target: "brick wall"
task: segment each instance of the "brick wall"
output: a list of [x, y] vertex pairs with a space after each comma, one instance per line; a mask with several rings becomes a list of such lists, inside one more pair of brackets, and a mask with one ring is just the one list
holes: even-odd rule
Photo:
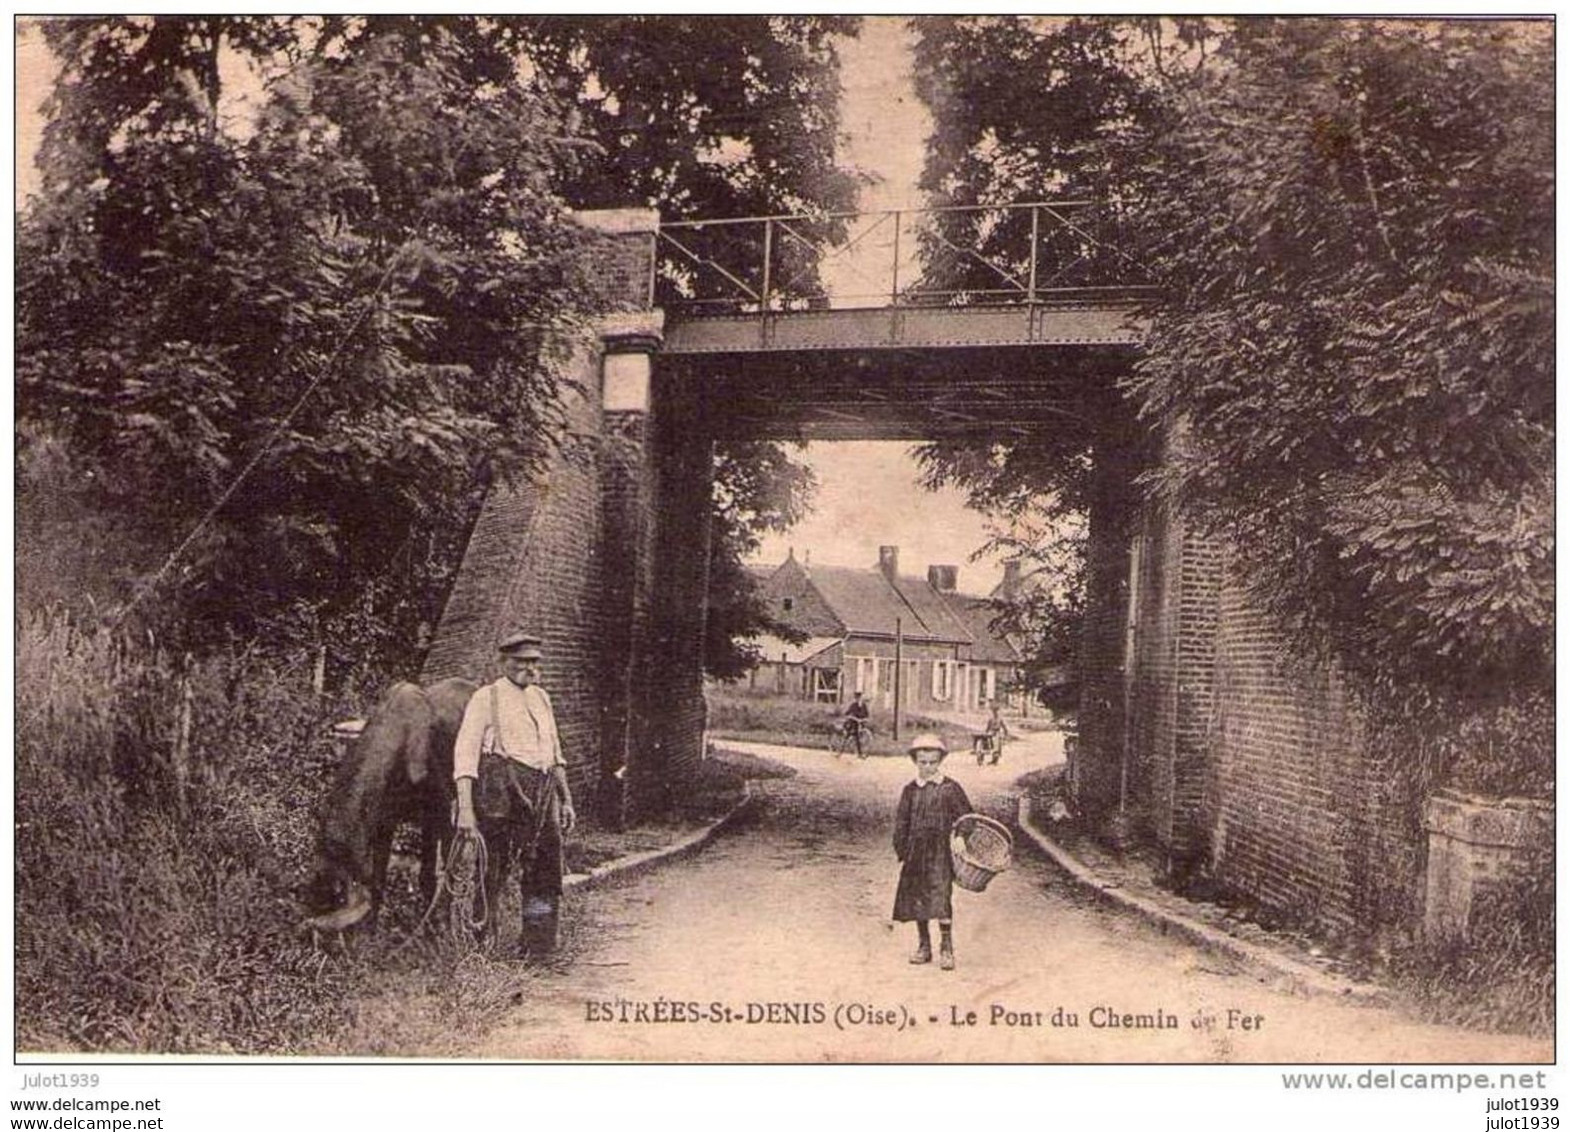
[[1073, 770], [1073, 789], [1077, 808], [1096, 824], [1107, 824], [1116, 816], [1122, 795], [1122, 765], [1125, 727], [1124, 656], [1127, 628], [1130, 532], [1136, 517], [1131, 500], [1132, 458], [1125, 449], [1102, 445], [1092, 466], [1086, 552], [1086, 597], [1080, 656], [1081, 700], [1078, 713], [1079, 751]]
[[1362, 725], [1340, 680], [1290, 654], [1272, 622], [1251, 601], [1240, 580], [1227, 571], [1221, 584], [1215, 662], [1215, 702], [1212, 762], [1214, 789], [1205, 814], [1210, 826], [1209, 869], [1226, 889], [1245, 894], [1286, 918], [1327, 928], [1367, 930], [1375, 888], [1373, 872], [1388, 872], [1397, 862], [1380, 847], [1390, 848], [1389, 778], [1364, 746]]
[[639, 710], [645, 670], [650, 661], [644, 650], [648, 631], [654, 543], [653, 484], [648, 472], [648, 450], [653, 424], [649, 413], [606, 413], [604, 456], [601, 487], [604, 512], [601, 531], [607, 561], [599, 598], [608, 615], [600, 635], [606, 702], [602, 719], [603, 773], [599, 785], [599, 811], [609, 825], [620, 826], [631, 817], [631, 797], [635, 786], [646, 793], [651, 789], [636, 756], [647, 747], [646, 717]]
[[650, 810], [664, 807], [695, 770], [701, 756], [707, 712], [701, 683], [712, 508], [713, 454], [705, 404], [700, 391], [679, 382], [656, 364], [654, 390], [656, 414], [652, 448], [654, 547], [648, 653], [642, 696], [650, 715], [641, 787], [634, 787], [638, 803]]
[[1080, 750], [1073, 773], [1079, 807], [1101, 830], [1138, 837], [1157, 851], [1175, 888], [1203, 881], [1284, 919], [1335, 932], [1413, 931], [1420, 911], [1424, 864], [1415, 776], [1397, 771], [1412, 750], [1384, 739], [1376, 749], [1348, 688], [1334, 674], [1292, 655], [1283, 636], [1229, 567], [1225, 541], [1207, 539], [1158, 501], [1142, 500], [1131, 488], [1138, 446], [1103, 447], [1093, 472], [1087, 564], [1087, 604], [1081, 660]]
[[1222, 562], [1219, 548], [1192, 533], [1167, 507], [1153, 503], [1141, 509], [1141, 524], [1136, 548], [1138, 593], [1135, 620], [1134, 710], [1130, 714], [1130, 784], [1138, 803], [1135, 813], [1141, 828], [1163, 851], [1166, 870], [1177, 884], [1204, 867], [1210, 840], [1202, 815], [1215, 786], [1209, 757], [1214, 721], [1215, 658]]
[[[1098, 595], [1120, 597], [1111, 576], [1121, 562], [1125, 589], [1134, 556], [1133, 668], [1128, 675], [1127, 813], [1130, 830], [1161, 851], [1172, 884], [1179, 888], [1202, 879], [1285, 920], [1337, 933], [1391, 926], [1410, 931], [1421, 877], [1421, 854], [1402, 777], [1391, 773], [1390, 754], [1371, 751], [1352, 696], [1334, 674], [1291, 655], [1278, 629], [1228, 567], [1224, 545], [1205, 539], [1158, 504], [1136, 507], [1126, 541], [1104, 536], [1097, 550]], [[1081, 785], [1093, 814], [1107, 815], [1124, 772], [1117, 746], [1100, 746], [1120, 736], [1122, 679], [1109, 625], [1128, 611], [1116, 604], [1093, 613], [1102, 629], [1086, 631], [1103, 649], [1087, 670]], [[1110, 711], [1087, 700], [1098, 691]]]
[[1216, 781], [1210, 756], [1215, 724], [1215, 665], [1224, 557], [1220, 547], [1184, 528], [1181, 535], [1181, 557], [1175, 673], [1176, 731], [1172, 741], [1170, 769], [1167, 773], [1170, 815], [1167, 820], [1167, 866], [1175, 882], [1182, 884], [1203, 867], [1210, 855], [1212, 825], [1206, 820], [1216, 794]]
[[[421, 675], [426, 682], [457, 674], [485, 681], [496, 677], [494, 643], [507, 627], [526, 626], [545, 637], [547, 653], [542, 680], [553, 698], [575, 788], [606, 824], [621, 824], [665, 807], [700, 758], [705, 713], [701, 674], [712, 460], [700, 397], [680, 391], [655, 368], [646, 411], [622, 406], [608, 412], [602, 398], [600, 342], [584, 342], [569, 361], [566, 427], [542, 472], [526, 481], [495, 485], [482, 508]], [[647, 311], [653, 238], [649, 212], [588, 213], [582, 217], [596, 245], [606, 308], [623, 312]], [[644, 316], [622, 314], [605, 320], [606, 349], [622, 349], [632, 337], [643, 350], [657, 344], [657, 325]]]
[[1181, 530], [1160, 507], [1144, 510], [1132, 552], [1136, 558], [1133, 630], [1135, 661], [1129, 677], [1134, 708], [1129, 714], [1129, 792], [1139, 803], [1133, 813], [1136, 831], [1154, 838], [1157, 843], [1170, 850], [1173, 834], [1174, 750], [1178, 731], [1177, 656], [1181, 630]]
[[[512, 625], [530, 628], [545, 639], [547, 654], [541, 679], [552, 697], [575, 790], [587, 798], [597, 779], [601, 749], [600, 720], [603, 710], [602, 657], [594, 639], [605, 616], [599, 598], [603, 585], [603, 557], [600, 539], [581, 535], [601, 525], [599, 410], [597, 386], [591, 382], [567, 399], [569, 431], [541, 474], [528, 479], [494, 485], [481, 509], [420, 677], [426, 683], [457, 675], [486, 682], [499, 676], [494, 643]], [[597, 363], [593, 351], [581, 350], [570, 363], [575, 373], [591, 372]]]

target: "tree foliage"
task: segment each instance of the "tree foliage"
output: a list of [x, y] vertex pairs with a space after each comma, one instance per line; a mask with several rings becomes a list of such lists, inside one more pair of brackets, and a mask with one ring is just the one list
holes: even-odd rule
[[[510, 17], [502, 21], [530, 61], [539, 86], [571, 102], [584, 134], [600, 143], [582, 161], [564, 190], [578, 207], [652, 206], [666, 219], [829, 213], [853, 209], [858, 179], [834, 160], [839, 124], [840, 71], [836, 38], [855, 33], [859, 21], [851, 16], [723, 16]], [[705, 665], [710, 675], [726, 679], [743, 673], [751, 658], [737, 640], [761, 632], [780, 633], [743, 564], [763, 533], [785, 529], [805, 512], [812, 486], [810, 472], [779, 443], [722, 444], [716, 453]], [[774, 253], [780, 275], [817, 275], [805, 249], [789, 244]], [[762, 245], [728, 249], [746, 262], [761, 262]], [[751, 228], [726, 229], [731, 243], [755, 239]], [[670, 298], [672, 280], [661, 278], [659, 299]]]
[[[47, 110], [42, 193], [21, 221], [18, 292], [18, 417], [50, 454], [40, 468], [125, 536], [110, 597], [152, 593], [198, 638], [270, 625], [292, 635], [371, 625], [393, 650], [435, 618], [484, 483], [528, 466], [548, 449], [560, 413], [551, 344], [596, 298], [582, 243], [567, 208], [646, 203], [669, 215], [844, 207], [856, 183], [833, 165], [838, 66], [832, 36], [855, 28], [847, 18], [240, 17], [70, 18], [43, 25], [61, 71]], [[26, 512], [58, 535], [48, 499]], [[717, 546], [742, 546], [756, 527], [723, 532]], [[721, 509], [720, 524], [772, 522]]]
[[786, 531], [808, 513], [817, 482], [810, 468], [791, 459], [789, 451], [778, 442], [736, 441], [717, 445], [715, 471], [716, 507], [711, 526], [709, 598], [704, 655], [705, 672], [716, 679], [736, 679], [746, 674], [760, 659], [756, 649], [741, 640], [764, 632], [789, 640], [805, 640], [805, 636], [772, 615], [757, 583], [742, 564], [757, 553], [764, 533]]
[[600, 141], [600, 149], [586, 160], [567, 191], [580, 207], [625, 207], [634, 203], [658, 209], [666, 219], [734, 217], [852, 208], [857, 180], [833, 158], [839, 126], [839, 62], [835, 38], [856, 33], [857, 18], [817, 16], [627, 16], [607, 17], [514, 17], [506, 19], [545, 86], [573, 102], [582, 119], [582, 132]]
[[[996, 288], [999, 276], [984, 260], [1026, 280], [1034, 254], [1040, 283], [1057, 286], [1146, 282], [1123, 258], [1121, 224], [1130, 171], [1112, 154], [1110, 143], [1142, 125], [1166, 121], [1172, 87], [1189, 81], [1207, 55], [1207, 30], [1203, 21], [1136, 18], [950, 16], [915, 20], [917, 89], [935, 117], [920, 185], [934, 204], [969, 209], [936, 214], [922, 242], [925, 283], [941, 291]], [[1083, 526], [1089, 510], [1092, 460], [1139, 449], [1140, 439], [1124, 426], [1128, 409], [1115, 394], [1116, 374], [1102, 366], [1075, 374], [1082, 387], [1081, 414], [1072, 424], [1005, 441], [929, 443], [917, 451], [928, 487], [958, 486], [995, 524], [991, 549], [1015, 555], [1032, 580], [1003, 610], [1003, 621], [1044, 665], [1070, 659], [1077, 649], [1084, 568]], [[1011, 204], [1047, 200], [1099, 201], [1103, 205], [1064, 212], [1074, 225], [1034, 229], [1029, 212], [1004, 210]], [[976, 255], [954, 255], [953, 248], [975, 249]]]
[[1194, 85], [1169, 129], [1144, 132], [1124, 153], [1140, 162], [1143, 249], [1160, 267], [1166, 295], [1130, 389], [1148, 419], [1174, 439], [1153, 483], [1230, 537], [1244, 572], [1276, 611], [1329, 653], [1388, 689], [1475, 698], [1550, 679], [1553, 579], [1553, 157], [1551, 36], [1542, 24], [1245, 21], [1234, 28], [1221, 65]]
[[[171, 598], [197, 632], [250, 628], [300, 602], [319, 607], [358, 598], [357, 585], [377, 579], [404, 593], [420, 590], [437, 544], [457, 538], [477, 471], [517, 469], [543, 450], [555, 417], [557, 387], [544, 346], [572, 317], [587, 279], [556, 183], [569, 161], [560, 109], [520, 85], [492, 85], [483, 65], [493, 48], [484, 36], [361, 21], [335, 26], [280, 19], [159, 17], [51, 21], [45, 32], [62, 65], [43, 148], [44, 195], [22, 220], [18, 298], [18, 416], [45, 426], [100, 471], [97, 491], [109, 506], [144, 517], [160, 552], [180, 546]], [[269, 86], [250, 121], [227, 123], [220, 60], [249, 59]], [[178, 541], [202, 515], [210, 519], [192, 543]], [[398, 629], [432, 610], [407, 608]]]
[[[1412, 705], [1471, 702], [1552, 679], [1553, 156], [1551, 35], [1545, 24], [1323, 20], [1156, 21], [965, 17], [919, 23], [923, 92], [938, 117], [924, 184], [944, 203], [992, 204], [1049, 193], [1119, 198], [1119, 246], [1151, 271], [1162, 295], [1141, 360], [1122, 391], [1165, 450], [1145, 484], [1227, 538], [1242, 574], [1303, 644]], [[1036, 492], [1067, 506], [1083, 502], [1087, 456], [1105, 435], [1090, 429], [982, 451], [928, 446], [929, 478], [971, 485], [977, 501], [1016, 515]], [[1022, 265], [1029, 238], [998, 224], [979, 236], [994, 257]]]

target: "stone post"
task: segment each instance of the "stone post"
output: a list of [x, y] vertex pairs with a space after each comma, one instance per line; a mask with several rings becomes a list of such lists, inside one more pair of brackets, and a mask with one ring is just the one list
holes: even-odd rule
[[1551, 802], [1520, 798], [1486, 798], [1443, 789], [1428, 799], [1424, 823], [1428, 836], [1423, 932], [1427, 942], [1437, 945], [1469, 939], [1475, 926], [1474, 904], [1483, 890], [1501, 885], [1524, 870], [1535, 846], [1553, 846], [1554, 807]]
[[649, 749], [649, 728], [645, 710], [644, 675], [648, 667], [656, 544], [655, 485], [653, 467], [652, 355], [661, 341], [662, 317], [656, 312], [608, 316], [600, 327], [602, 346], [601, 371], [604, 420], [604, 442], [601, 486], [605, 569], [602, 617], [606, 638], [601, 644], [604, 667], [604, 723], [602, 734], [598, 811], [604, 823], [618, 829], [628, 822], [630, 804], [650, 771], [642, 762]]

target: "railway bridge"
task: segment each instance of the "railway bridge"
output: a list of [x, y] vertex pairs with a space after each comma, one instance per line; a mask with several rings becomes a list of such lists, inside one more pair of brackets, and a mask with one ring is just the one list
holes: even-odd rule
[[571, 362], [574, 388], [558, 450], [535, 480], [491, 489], [425, 664], [425, 679], [490, 671], [492, 643], [506, 626], [526, 623], [548, 638], [546, 672], [577, 784], [613, 825], [663, 806], [702, 752], [704, 723], [702, 669], [714, 443], [733, 440], [1020, 439], [1042, 429], [1099, 429], [1142, 334], [1141, 310], [1154, 294], [1143, 274], [1115, 245], [1116, 210], [1086, 200], [976, 208], [662, 222], [653, 211], [621, 210], [579, 215], [595, 240], [618, 306]]
[[1230, 569], [1226, 542], [1200, 533], [1164, 501], [1140, 498], [1134, 476], [1163, 453], [1118, 396], [1118, 379], [1136, 359], [1156, 294], [1147, 275], [1118, 248], [1118, 208], [1085, 200], [986, 208], [672, 222], [636, 209], [583, 214], [617, 307], [572, 357], [558, 445], [538, 476], [490, 489], [424, 666], [424, 678], [491, 673], [494, 642], [505, 627], [527, 624], [548, 639], [545, 681], [554, 699], [576, 789], [613, 826], [662, 809], [678, 796], [703, 754], [706, 717], [702, 683], [715, 443], [750, 439], [1023, 441], [1065, 427], [1085, 435], [1091, 460], [1084, 627], [1079, 656], [1079, 756], [1069, 770], [1075, 803], [1113, 833], [1155, 846], [1174, 885], [1202, 877], [1292, 919], [1352, 933], [1411, 932], [1426, 906], [1464, 931], [1470, 897], [1456, 888], [1479, 868], [1436, 857], [1413, 813], [1466, 825], [1424, 796], [1403, 794], [1338, 677], [1297, 659]]

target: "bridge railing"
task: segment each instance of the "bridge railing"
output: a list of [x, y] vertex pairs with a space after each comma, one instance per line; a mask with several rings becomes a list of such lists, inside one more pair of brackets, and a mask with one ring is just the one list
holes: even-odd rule
[[664, 308], [711, 314], [868, 307], [1039, 304], [1072, 304], [1151, 292], [1151, 275], [1119, 246], [1124, 207], [1116, 201], [1069, 200], [1028, 202], [999, 206], [962, 206], [667, 222], [660, 225], [653, 300]]

